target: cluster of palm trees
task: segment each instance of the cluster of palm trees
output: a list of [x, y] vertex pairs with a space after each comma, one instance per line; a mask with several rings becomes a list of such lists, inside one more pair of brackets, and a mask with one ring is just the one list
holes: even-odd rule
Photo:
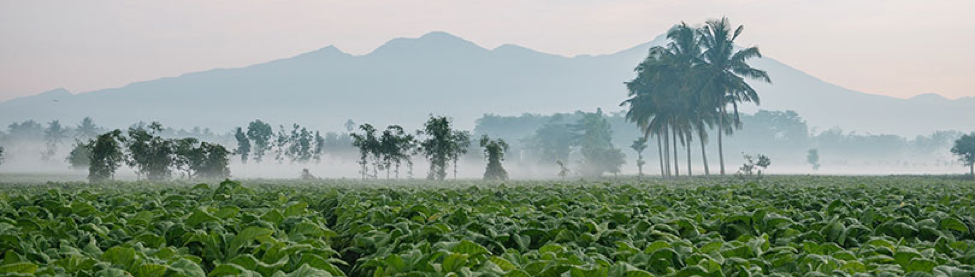
[[760, 103], [758, 94], [745, 80], [749, 79], [771, 82], [766, 72], [749, 66], [747, 60], [761, 56], [758, 47], [736, 48], [734, 42], [743, 30], [743, 25], [733, 29], [727, 18], [707, 21], [700, 29], [682, 23], [667, 32], [668, 45], [651, 48], [648, 56], [635, 70], [638, 75], [634, 80], [626, 83], [629, 98], [620, 105], [629, 107], [626, 118], [637, 124], [646, 137], [656, 137], [662, 176], [679, 176], [678, 145], [682, 145], [686, 151], [687, 175], [691, 175], [691, 143], [696, 134], [700, 143], [705, 175], [710, 174], [705, 147], [709, 131], [717, 127], [720, 173], [725, 174], [722, 140], [722, 135], [729, 135], [741, 127], [738, 115], [738, 104], [746, 102]]

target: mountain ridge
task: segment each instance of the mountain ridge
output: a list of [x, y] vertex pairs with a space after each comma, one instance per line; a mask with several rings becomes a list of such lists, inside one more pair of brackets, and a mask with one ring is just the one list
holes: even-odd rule
[[[219, 129], [242, 125], [255, 118], [263, 118], [277, 124], [295, 123], [335, 130], [348, 119], [370, 123], [417, 125], [430, 113], [453, 116], [461, 126], [472, 127], [473, 120], [485, 113], [505, 114], [570, 112], [578, 109], [615, 111], [627, 94], [622, 83], [633, 78], [633, 69], [645, 56], [648, 48], [666, 43], [662, 35], [649, 42], [608, 54], [567, 56], [545, 53], [514, 44], [506, 44], [490, 49], [446, 32], [432, 32], [416, 38], [395, 38], [363, 55], [348, 54], [331, 45], [290, 57], [237, 68], [217, 68], [132, 83], [124, 86], [73, 94], [62, 89], [55, 93], [16, 98], [0, 103], [0, 125], [26, 119], [76, 121], [88, 110], [96, 120], [111, 126], [126, 125], [139, 121], [159, 120], [168, 125], [201, 124]], [[950, 118], [975, 119], [975, 112], [965, 112], [966, 107], [975, 110], [975, 100], [938, 98], [921, 95], [906, 99], [866, 93], [831, 84], [771, 58], [765, 57], [751, 62], [755, 67], [768, 70], [774, 84], [752, 83], [762, 95], [762, 109], [795, 110], [813, 126], [824, 128], [837, 126], [850, 130], [907, 135], [922, 134], [944, 129], [958, 129], [966, 126]], [[892, 109], [917, 108], [921, 118], [936, 123], [914, 122], [906, 125]], [[861, 112], [854, 109], [877, 106]], [[753, 111], [757, 108], [745, 106], [744, 111]], [[192, 115], [205, 116], [197, 121]], [[839, 97], [848, 100], [834, 103]], [[948, 111], [937, 106], [948, 106]]]

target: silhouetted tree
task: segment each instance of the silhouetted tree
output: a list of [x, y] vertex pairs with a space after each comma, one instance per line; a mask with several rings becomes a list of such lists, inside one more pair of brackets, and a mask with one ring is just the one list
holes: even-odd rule
[[237, 148], [235, 149], [235, 153], [240, 156], [242, 163], [246, 164], [251, 150], [251, 145], [250, 141], [247, 136], [240, 127], [237, 127], [235, 131], [235, 138], [237, 142]]
[[66, 159], [72, 169], [85, 169], [90, 166], [92, 151], [90, 144], [79, 140], [76, 140], [73, 148]]
[[256, 120], [248, 124], [247, 133], [246, 133], [249, 140], [253, 142], [253, 147], [252, 152], [254, 156], [254, 161], [258, 163], [262, 161], [265, 154], [272, 147], [271, 139], [274, 134], [271, 125], [260, 120]]
[[[765, 71], [753, 68], [746, 62], [751, 58], [762, 58], [758, 47], [752, 47], [736, 49], [734, 42], [744, 28], [740, 25], [732, 32], [732, 25], [726, 17], [719, 20], [709, 20], [699, 32], [703, 51], [700, 60], [700, 70], [701, 78], [699, 82], [702, 88], [703, 98], [706, 103], [713, 103], [717, 112], [722, 115], [727, 113], [726, 110], [729, 103], [732, 107], [736, 120], [738, 116], [738, 104], [744, 102], [760, 103], [759, 94], [744, 80], [748, 79], [771, 82], [771, 80]], [[721, 175], [725, 174], [722, 136], [726, 122], [723, 116], [718, 116], [718, 140]]]
[[325, 138], [321, 135], [319, 131], [315, 131], [314, 138], [313, 160], [317, 163], [321, 162], [321, 158], [324, 153], [326, 142]]
[[462, 153], [466, 153], [467, 145], [462, 144], [469, 144], [469, 137], [466, 133], [452, 130], [450, 120], [446, 117], [432, 117], [424, 124], [424, 128], [420, 133], [428, 137], [420, 143], [420, 148], [422, 152], [430, 162], [430, 170], [426, 179], [433, 180], [444, 180], [446, 176], [447, 163], [458, 158]]
[[620, 149], [615, 148], [612, 143], [612, 131], [610, 125], [603, 115], [601, 109], [597, 109], [596, 113], [586, 113], [573, 128], [581, 132], [577, 138], [584, 160], [582, 164], [582, 174], [586, 176], [599, 177], [605, 172], [618, 173], [621, 165], [625, 163], [624, 156]]
[[53, 120], [48, 124], [48, 128], [44, 132], [44, 140], [46, 144], [46, 148], [42, 155], [42, 159], [45, 161], [49, 161], [53, 159], [57, 152], [58, 145], [60, 144], [63, 139], [67, 137], [66, 134], [67, 130], [64, 128], [62, 126], [58, 120]]
[[122, 135], [122, 131], [117, 129], [98, 136], [89, 142], [89, 147], [92, 151], [88, 178], [90, 182], [95, 183], [107, 180], [113, 178], [116, 171], [122, 164], [125, 160], [125, 156], [122, 149], [122, 145], [127, 140]]
[[100, 128], [96, 125], [90, 117], [85, 117], [77, 127], [76, 130], [76, 138], [83, 139], [81, 140], [86, 140], [97, 136]]
[[570, 170], [561, 159], [556, 161], [557, 164], [560, 168], [558, 175], [563, 182], [570, 172]]
[[643, 173], [642, 168], [645, 163], [643, 159], [642, 153], [647, 147], [647, 141], [646, 137], [641, 137], [636, 139], [630, 147], [636, 152], [638, 156], [636, 162], [638, 169], [638, 179], [643, 177]]
[[807, 155], [807, 163], [809, 163], [814, 171], [818, 170], [820, 168], [819, 157], [819, 151], [816, 149], [809, 149]]
[[969, 174], [975, 179], [975, 131], [974, 133], [962, 135], [959, 139], [955, 141], [953, 146], [950, 150], [951, 153], [959, 157], [959, 161], [963, 163], [963, 165], [968, 166], [970, 170]]
[[359, 149], [360, 157], [359, 156], [360, 172], [363, 180], [365, 179], [368, 173], [367, 164], [368, 166], [368, 159], [370, 155], [377, 152], [379, 147], [380, 142], [376, 136], [376, 130], [371, 124], [363, 124], [358, 127], [363, 133], [352, 133], [351, 136], [353, 139], [352, 145]]
[[509, 145], [502, 139], [492, 140], [486, 135], [483, 135], [480, 141], [480, 146], [484, 148], [484, 153], [488, 163], [483, 178], [485, 180], [501, 180], [503, 181], [508, 180], [508, 174], [501, 164], [504, 158], [504, 153], [509, 149]]
[[128, 162], [129, 166], [135, 168], [137, 173], [151, 181], [159, 181], [168, 179], [170, 177], [175, 157], [175, 146], [173, 141], [163, 138], [159, 135], [163, 130], [163, 126], [157, 122], [153, 122], [146, 128], [140, 127], [134, 128], [130, 128], [128, 132], [129, 139], [126, 143], [130, 157]]
[[383, 166], [387, 173], [387, 179], [390, 179], [390, 171], [394, 171], [396, 178], [398, 178], [399, 168], [404, 161], [411, 163], [409, 156], [412, 154], [413, 143], [414, 139], [413, 135], [407, 134], [401, 126], [397, 125], [391, 125], [385, 130], [379, 140], [379, 145]]

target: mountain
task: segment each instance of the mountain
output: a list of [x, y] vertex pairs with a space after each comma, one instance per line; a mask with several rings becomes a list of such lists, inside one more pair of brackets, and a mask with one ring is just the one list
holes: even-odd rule
[[[627, 97], [623, 83], [633, 78], [633, 69], [645, 56], [650, 47], [664, 44], [664, 37], [613, 54], [567, 57], [543, 53], [515, 45], [504, 45], [490, 50], [445, 32], [433, 32], [417, 38], [396, 38], [365, 55], [351, 55], [331, 46], [293, 57], [240, 68], [211, 70], [135, 83], [122, 87], [72, 94], [60, 89], [0, 103], [0, 125], [28, 119], [43, 121], [58, 119], [71, 124], [88, 115], [101, 125], [122, 128], [138, 121], [160, 121], [166, 125], [179, 127], [202, 126], [224, 131], [258, 118], [277, 124], [295, 123], [325, 130], [339, 130], [347, 119], [376, 125], [401, 124], [408, 128], [418, 128], [429, 114], [452, 116], [460, 127], [472, 128], [476, 119], [486, 113], [513, 115], [524, 113], [550, 113], [601, 108], [608, 111], [620, 110], [619, 103]], [[768, 71], [774, 84], [752, 84], [760, 91], [762, 109], [798, 111], [813, 127], [822, 129], [836, 126], [848, 130], [913, 136], [946, 129], [969, 130], [975, 115], [975, 97], [951, 100], [935, 95], [923, 95], [910, 99], [901, 99], [858, 92], [825, 82], [768, 57], [752, 61], [754, 66]], [[744, 111], [756, 110], [745, 106]]]

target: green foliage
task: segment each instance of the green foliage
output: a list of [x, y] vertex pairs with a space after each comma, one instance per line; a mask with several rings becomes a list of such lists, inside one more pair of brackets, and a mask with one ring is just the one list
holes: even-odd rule
[[576, 139], [584, 158], [580, 172], [585, 176], [598, 177], [607, 172], [615, 174], [619, 173], [621, 165], [625, 163], [625, 156], [620, 149], [614, 147], [612, 143], [612, 131], [611, 127], [606, 119], [603, 115], [601, 109], [597, 109], [596, 113], [586, 113], [573, 128], [577, 130], [579, 133]]
[[956, 155], [962, 163], [970, 168], [970, 175], [975, 176], [975, 132], [964, 135], [957, 140], [955, 142], [953, 146], [950, 150], [952, 154]]
[[254, 161], [258, 163], [262, 161], [267, 152], [272, 146], [271, 139], [274, 134], [271, 125], [258, 119], [249, 123], [246, 134], [248, 139], [254, 143], [252, 151], [254, 156]]
[[808, 163], [812, 166], [813, 170], [818, 170], [821, 166], [819, 162], [819, 151], [816, 149], [809, 149], [807, 155], [807, 163]]
[[491, 140], [486, 134], [480, 140], [480, 146], [484, 148], [484, 153], [488, 162], [483, 179], [486, 180], [500, 180], [504, 181], [508, 180], [508, 176], [507, 172], [503, 167], [501, 163], [504, 159], [504, 154], [509, 148], [508, 144], [503, 140], [499, 139], [495, 140]]
[[235, 128], [235, 138], [237, 142], [237, 147], [234, 152], [234, 154], [239, 155], [241, 159], [241, 162], [246, 164], [251, 150], [251, 145], [250, 140], [240, 127]]
[[92, 149], [90, 144], [79, 140], [76, 140], [73, 148], [66, 159], [72, 169], [87, 169], [90, 165], [91, 160], [92, 156]]
[[971, 213], [975, 190], [968, 182], [948, 179], [901, 177], [768, 177], [763, 184], [742, 184], [730, 179], [705, 179], [634, 184], [610, 183], [521, 182], [503, 185], [486, 183], [421, 183], [378, 185], [374, 183], [268, 184], [244, 184], [228, 181], [215, 185], [200, 184], [192, 186], [115, 183], [111, 186], [46, 184], [5, 185], [0, 191], [0, 276], [554, 276], [971, 276], [975, 271], [975, 218]]
[[163, 138], [159, 135], [163, 130], [163, 126], [157, 122], [153, 122], [147, 128], [142, 126], [137, 127], [133, 127], [128, 130], [128, 139], [126, 145], [130, 158], [127, 162], [129, 166], [134, 167], [137, 173], [141, 176], [151, 181], [157, 181], [166, 180], [170, 178], [173, 166], [176, 159], [176, 149], [174, 141]]
[[424, 128], [420, 133], [427, 137], [419, 143], [419, 151], [424, 154], [430, 163], [430, 170], [427, 177], [428, 180], [444, 180], [447, 174], [447, 167], [449, 162], [454, 161], [454, 176], [456, 177], [457, 169], [456, 164], [462, 154], [466, 154], [470, 143], [470, 135], [469, 133], [452, 129], [450, 119], [444, 116], [440, 117], [431, 116], [429, 120], [424, 124]]
[[638, 168], [638, 177], [643, 177], [643, 165], [645, 165], [645, 162], [643, 158], [643, 152], [647, 147], [647, 137], [645, 136], [637, 139], [633, 141], [631, 147], [638, 155], [636, 163]]
[[117, 129], [98, 136], [93, 140], [89, 141], [88, 146], [91, 150], [91, 159], [89, 165], [89, 173], [88, 178], [90, 182], [101, 182], [113, 178], [116, 171], [125, 161], [125, 157], [122, 148], [126, 138], [122, 136], [121, 130]]
[[179, 168], [183, 168], [187, 173], [187, 178], [220, 179], [226, 178], [230, 176], [229, 164], [229, 156], [231, 152], [221, 145], [207, 142], [199, 142], [193, 138], [185, 138], [176, 141], [176, 158], [175, 165]]
[[[731, 133], [741, 125], [738, 115], [738, 105], [743, 102], [759, 102], [758, 93], [744, 80], [751, 79], [771, 82], [765, 71], [753, 68], [747, 62], [750, 58], [762, 57], [757, 47], [735, 49], [734, 40], [743, 32], [741, 26], [734, 30], [726, 18], [708, 21], [702, 28], [693, 28], [684, 23], [677, 25], [666, 33], [669, 43], [665, 46], [655, 47], [650, 50], [648, 57], [636, 67], [637, 77], [626, 84], [629, 91], [629, 98], [620, 105], [629, 106], [626, 118], [635, 123], [645, 134], [657, 137], [664, 142], [661, 160], [666, 165], [670, 165], [669, 144], [673, 143], [674, 155], [673, 162], [674, 175], [679, 175], [676, 154], [678, 141], [685, 146], [690, 154], [690, 141], [696, 132], [704, 148], [709, 129], [717, 122], [717, 129], [721, 174], [725, 174], [724, 165], [722, 135]], [[670, 166], [666, 166], [663, 175], [669, 175]], [[732, 113], [727, 111], [728, 104], [732, 106]]]
[[743, 158], [746, 162], [739, 169], [738, 174], [743, 177], [750, 178], [754, 176], [761, 178], [764, 170], [771, 164], [770, 159], [766, 155], [760, 154], [754, 157], [751, 155], [743, 153]]
[[[381, 144], [378, 137], [376, 135], [377, 130], [370, 124], [366, 123], [359, 126], [359, 128], [362, 132], [361, 134], [357, 133], [351, 134], [353, 141], [352, 145], [359, 149], [360, 157], [359, 156], [360, 172], [363, 180], [368, 174], [368, 160], [370, 156], [377, 157], [379, 156]], [[372, 176], [375, 177], [377, 171], [374, 169]], [[378, 164], [378, 161], [374, 163], [374, 165]]]

